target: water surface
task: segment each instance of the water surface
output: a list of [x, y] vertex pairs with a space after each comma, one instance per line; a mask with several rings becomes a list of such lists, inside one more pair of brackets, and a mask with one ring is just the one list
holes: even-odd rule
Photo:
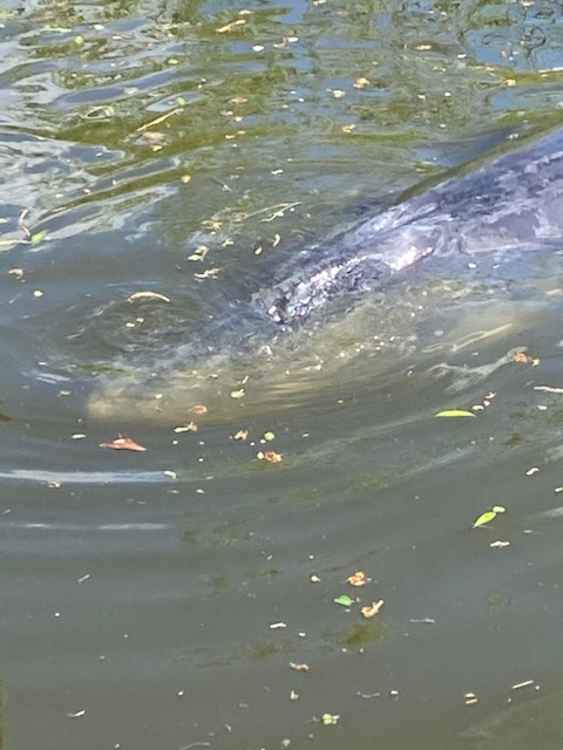
[[[563, 575], [561, 475], [563, 254], [422, 266], [352, 310], [336, 309], [292, 335], [279, 337], [253, 318], [247, 301], [306, 244], [316, 242], [397, 199], [397, 194], [557, 126], [563, 99], [563, 20], [558, 2], [292, 0], [287, 3], [25, 0], [4, 3], [0, 12], [0, 350], [2, 356], [0, 418], [1, 681], [6, 699], [0, 731], [4, 747], [57, 750], [308, 747], [493, 749], [561, 748]], [[147, 448], [145, 452], [112, 451], [98, 446], [123, 434]], [[474, 519], [497, 504], [507, 510], [485, 527], [471, 529]], [[359, 606], [384, 599], [380, 615], [366, 621]], [[473, 418], [437, 419], [438, 410], [471, 410]], [[359, 569], [371, 580], [355, 589], [345, 580]], [[362, 601], [347, 608], [333, 602], [343, 594]], [[269, 450], [283, 457], [277, 464], [256, 457]], [[517, 352], [528, 352], [529, 362], [514, 362]], [[323, 713], [341, 717], [324, 727]]]

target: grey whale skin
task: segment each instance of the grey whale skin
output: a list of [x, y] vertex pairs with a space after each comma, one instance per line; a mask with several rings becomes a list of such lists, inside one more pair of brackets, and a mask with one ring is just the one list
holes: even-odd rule
[[281, 325], [291, 326], [308, 317], [317, 309], [339, 296], [362, 293], [378, 287], [397, 274], [426, 257], [453, 254], [478, 255], [484, 253], [516, 252], [546, 248], [563, 249], [563, 127], [488, 162], [461, 177], [455, 177], [390, 208], [328, 241], [326, 247], [318, 246], [298, 252], [282, 277], [275, 278], [272, 286], [255, 294], [253, 301], [271, 321]]

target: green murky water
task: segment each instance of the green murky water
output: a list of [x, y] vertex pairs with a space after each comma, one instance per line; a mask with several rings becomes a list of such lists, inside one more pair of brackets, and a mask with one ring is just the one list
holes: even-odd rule
[[[5, 0], [0, 7], [0, 582], [0, 675], [6, 699], [0, 718], [0, 747], [56, 750], [315, 747], [458, 748], [561, 748], [562, 635], [561, 394], [536, 387], [563, 387], [561, 330], [563, 263], [558, 253], [501, 268], [453, 266], [437, 276], [419, 269], [361, 305], [257, 350], [245, 302], [289, 263], [293, 252], [386, 205], [404, 190], [560, 122], [563, 99], [563, 14], [560, 2], [292, 0], [288, 3]], [[148, 450], [134, 453], [99, 448], [124, 433]], [[488, 525], [472, 530], [473, 519], [496, 504], [507, 508]], [[475, 418], [435, 419], [437, 410], [470, 409]], [[364, 619], [359, 608], [385, 600], [374, 619]], [[538, 363], [516, 364], [512, 355], [525, 349]], [[346, 578], [365, 570], [367, 585], [353, 588]], [[333, 601], [344, 593], [354, 600], [348, 608]], [[324, 726], [323, 713], [341, 717]]]

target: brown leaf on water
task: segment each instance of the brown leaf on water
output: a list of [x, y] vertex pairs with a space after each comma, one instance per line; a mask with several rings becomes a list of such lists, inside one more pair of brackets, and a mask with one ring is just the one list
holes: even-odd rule
[[362, 607], [361, 612], [364, 618], [369, 619], [377, 615], [380, 611], [384, 604], [384, 600], [379, 600], [377, 601], [373, 601], [371, 605]]
[[201, 416], [207, 414], [208, 410], [207, 406], [203, 404], [197, 404], [192, 406], [191, 411], [194, 415]]
[[146, 448], [130, 438], [120, 436], [109, 442], [104, 442], [99, 444], [99, 447], [117, 450], [126, 450], [136, 452], [145, 452]]
[[360, 587], [365, 586], [368, 580], [365, 571], [356, 571], [354, 574], [347, 578], [347, 582], [351, 585], [356, 587]]
[[248, 430], [243, 429], [238, 431], [233, 435], [233, 439], [239, 441], [246, 441], [248, 437], [249, 433]]
[[257, 453], [257, 457], [259, 460], [263, 460], [269, 463], [281, 463], [283, 460], [283, 455], [274, 451], [266, 451], [264, 452], [260, 451]]

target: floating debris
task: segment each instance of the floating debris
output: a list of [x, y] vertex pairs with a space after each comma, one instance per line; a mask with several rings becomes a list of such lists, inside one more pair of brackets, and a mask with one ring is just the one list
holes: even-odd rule
[[131, 294], [128, 298], [128, 302], [132, 303], [138, 301], [159, 301], [167, 303], [171, 302], [170, 298], [162, 294], [150, 291], [141, 291]]
[[86, 709], [82, 709], [75, 712], [71, 712], [67, 713], [67, 717], [75, 719], [76, 718], [81, 718], [85, 716], [86, 714]]
[[551, 393], [556, 394], [563, 394], [563, 387], [544, 385], [534, 386], [533, 390], [538, 391]]
[[[160, 124], [176, 114], [183, 112], [183, 107], [178, 107], [150, 121], [139, 127], [134, 131], [137, 133], [145, 133], [145, 131], [156, 125]], [[168, 64], [174, 64], [174, 60], [170, 59]]]
[[356, 587], [361, 587], [365, 586], [368, 581], [367, 576], [365, 572], [360, 570], [361, 571], [357, 571], [346, 579], [349, 584]]
[[218, 267], [214, 267], [216, 268], [208, 269], [201, 273], [193, 273], [194, 278], [200, 279], [202, 280], [210, 278], [213, 279], [217, 279], [218, 275], [222, 269]]
[[174, 433], [195, 432], [199, 430], [198, 426], [195, 422], [191, 421], [185, 425], [180, 425], [173, 428]]
[[330, 726], [338, 724], [340, 719], [340, 715], [327, 713], [324, 713], [321, 718], [321, 723], [325, 726]]
[[383, 599], [376, 601], [372, 602], [371, 605], [363, 606], [360, 611], [363, 617], [367, 619], [371, 619], [379, 613], [382, 608], [384, 604], [384, 600]]
[[304, 663], [300, 663], [290, 662], [289, 665], [290, 669], [297, 672], [308, 672], [310, 671], [310, 667], [308, 664]]
[[473, 524], [473, 529], [487, 524], [494, 520], [498, 514], [506, 512], [506, 508], [503, 506], [493, 506], [493, 508], [483, 513], [475, 520]]
[[246, 24], [246, 19], [238, 19], [234, 21], [219, 28], [215, 29], [216, 32], [220, 34], [227, 33], [231, 32], [238, 27]]
[[476, 415], [472, 412], [466, 410], [456, 409], [452, 409], [450, 410], [444, 410], [439, 412], [435, 414], [435, 417], [446, 418], [476, 417]]
[[283, 455], [274, 451], [259, 451], [257, 454], [257, 459], [265, 461], [269, 463], [281, 463], [283, 460]]
[[145, 452], [147, 449], [143, 446], [139, 444], [131, 438], [120, 436], [113, 440], [114, 441], [100, 443], [98, 447], [109, 448], [115, 450], [126, 450], [136, 452]]
[[194, 252], [194, 253], [188, 256], [188, 260], [193, 261], [198, 261], [202, 263], [209, 251], [209, 248], [205, 245], [199, 245]]
[[518, 351], [513, 354], [513, 361], [518, 364], [530, 365], [535, 367], [539, 365], [541, 360], [539, 358], [530, 356], [524, 351]]
[[511, 689], [513, 690], [517, 690], [534, 685], [535, 684], [535, 680], [531, 679], [512, 685]]
[[348, 594], [343, 594], [333, 599], [333, 602], [339, 605], [347, 608], [351, 607], [354, 603], [354, 599], [352, 599]]

